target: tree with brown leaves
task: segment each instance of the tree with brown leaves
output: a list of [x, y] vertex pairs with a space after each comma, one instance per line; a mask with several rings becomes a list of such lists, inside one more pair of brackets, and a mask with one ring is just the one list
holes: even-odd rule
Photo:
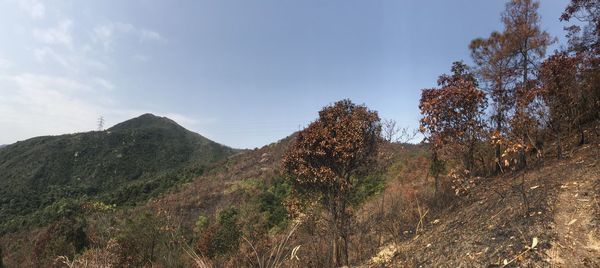
[[460, 152], [464, 167], [470, 171], [474, 170], [474, 159], [475, 145], [480, 138], [484, 128], [483, 115], [487, 104], [484, 92], [477, 87], [477, 81], [464, 63], [460, 62], [455, 62], [452, 67], [453, 75], [440, 75], [438, 82], [439, 88], [423, 89], [419, 106], [422, 116], [420, 123], [420, 129], [430, 143], [432, 152], [432, 165], [431, 170], [435, 179], [436, 193], [439, 189], [439, 178], [440, 153], [442, 148], [447, 147]]
[[283, 160], [283, 168], [290, 176], [290, 180], [294, 190], [302, 196], [316, 197], [327, 210], [331, 218], [330, 227], [332, 234], [332, 265], [336, 267], [343, 265], [348, 265], [348, 229], [350, 214], [349, 208], [352, 194], [358, 181], [375, 156], [380, 138], [381, 130], [380, 119], [376, 111], [369, 110], [365, 105], [357, 105], [346, 99], [323, 108], [319, 113], [319, 118], [299, 133], [294, 144], [286, 153]]
[[598, 55], [600, 51], [600, 0], [572, 0], [565, 9], [560, 18], [561, 21], [570, 21], [574, 19], [588, 24], [583, 26], [578, 25], [574, 25], [567, 27], [570, 49], [578, 53], [585, 52], [591, 52]]
[[[582, 95], [582, 102], [580, 103], [583, 108], [580, 118], [581, 123], [595, 121], [600, 121], [600, 20], [600, 0], [571, 0], [560, 18], [563, 21], [571, 21], [576, 20], [581, 22], [564, 28], [568, 31], [567, 37], [569, 38], [569, 51], [574, 53], [581, 61], [581, 67], [579, 71], [579, 85]], [[578, 129], [581, 135], [579, 144], [585, 143], [585, 137], [580, 123]]]
[[[511, 67], [513, 63], [506, 50], [508, 39], [502, 33], [494, 32], [487, 39], [477, 38], [470, 43], [471, 56], [478, 68], [477, 72], [490, 99], [492, 107], [492, 113], [490, 117], [491, 128], [493, 126], [492, 137], [493, 140], [506, 139], [508, 128], [508, 121], [510, 117], [510, 113], [514, 108], [514, 92], [511, 86], [514, 82], [514, 71]], [[495, 142], [495, 172], [498, 173], [502, 171], [502, 165], [501, 161], [502, 155], [502, 148], [500, 142]]]
[[507, 3], [506, 8], [502, 16], [502, 20], [505, 28], [503, 35], [506, 40], [505, 45], [505, 53], [513, 59], [515, 73], [513, 74], [522, 77], [518, 80], [516, 96], [518, 103], [519, 94], [524, 94], [532, 88], [532, 80], [534, 80], [536, 75], [537, 67], [545, 55], [546, 49], [553, 41], [550, 36], [546, 31], [541, 30], [540, 23], [540, 18], [537, 12], [539, 5], [539, 1], [529, 0], [512, 0]]
[[502, 20], [505, 28], [503, 34], [507, 40], [506, 43], [505, 51], [513, 64], [512, 68], [516, 77], [515, 82], [515, 112], [511, 121], [513, 139], [524, 145], [519, 153], [519, 164], [521, 168], [526, 167], [526, 158], [525, 151], [532, 145], [530, 134], [532, 123], [535, 123], [535, 118], [531, 117], [529, 106], [534, 99], [535, 94], [532, 92], [535, 88], [537, 68], [539, 64], [545, 55], [547, 47], [553, 42], [549, 34], [541, 29], [540, 24], [540, 18], [537, 11], [539, 7], [539, 2], [534, 0], [511, 0], [506, 4], [506, 8], [502, 16]]
[[565, 52], [560, 52], [553, 55], [543, 62], [540, 68], [540, 79], [541, 85], [539, 93], [547, 108], [546, 123], [547, 127], [554, 133], [557, 143], [557, 158], [562, 159], [561, 140], [561, 136], [566, 129], [570, 129], [573, 125], [580, 121], [580, 116], [582, 109], [579, 88], [577, 84], [577, 70], [579, 61], [577, 57], [570, 56]]

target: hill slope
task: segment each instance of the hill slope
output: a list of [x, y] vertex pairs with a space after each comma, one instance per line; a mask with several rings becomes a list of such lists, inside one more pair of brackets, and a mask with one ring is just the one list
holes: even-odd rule
[[[518, 172], [492, 178], [480, 178], [473, 181], [474, 187], [451, 207], [440, 214], [424, 218], [425, 227], [416, 235], [398, 243], [391, 243], [381, 248], [378, 256], [373, 258], [368, 266], [379, 266], [383, 264], [395, 267], [595, 267], [600, 266], [600, 168], [598, 144], [593, 143], [574, 149], [566, 159], [558, 161], [554, 159], [548, 160], [524, 172]], [[530, 249], [535, 237], [537, 245]]]
[[105, 131], [81, 133], [67, 135], [39, 137], [9, 145], [0, 150], [0, 232], [31, 224], [38, 225], [58, 218], [76, 208], [79, 201], [85, 199], [97, 199], [110, 204], [132, 204], [162, 192], [178, 182], [202, 174], [207, 166], [234, 154], [236, 150], [226, 147], [185, 129], [169, 119], [147, 114], [121, 123]]
[[[382, 144], [378, 164], [372, 167], [371, 183], [359, 189], [365, 196], [364, 202], [353, 211], [355, 218], [349, 243], [351, 263], [363, 267], [503, 267], [505, 260], [509, 267], [597, 267], [599, 263], [600, 211], [600, 169], [598, 140], [591, 137], [590, 143], [566, 153], [565, 159], [558, 161], [550, 154], [536, 162], [532, 161], [526, 172], [513, 171], [496, 177], [468, 179], [463, 194], [454, 197], [454, 190], [449, 191], [450, 196], [434, 196], [432, 177], [428, 175], [429, 158], [427, 145]], [[220, 213], [233, 208], [237, 215], [236, 226], [246, 240], [239, 242], [234, 250], [210, 259], [216, 267], [256, 267], [253, 252], [266, 258], [273, 247], [282, 248], [288, 255], [296, 245], [302, 248], [295, 253], [298, 259], [286, 258], [283, 267], [327, 267], [330, 259], [330, 231], [323, 223], [326, 218], [316, 210], [310, 212], [316, 215], [302, 218], [302, 222], [285, 245], [278, 242], [286, 237], [294, 221], [287, 215], [285, 203], [289, 188], [280, 169], [282, 155], [294, 140], [294, 135], [273, 144], [227, 157], [210, 166], [192, 181], [185, 180], [166, 193], [134, 207], [125, 206], [113, 211], [87, 214], [86, 235], [92, 238], [81, 260], [88, 260], [94, 256], [136, 256], [140, 252], [129, 251], [123, 255], [111, 251], [111, 241], [121, 233], [128, 232], [127, 224], [144, 215], [153, 214], [165, 227], [156, 230], [172, 230], [156, 249], [153, 263], [167, 267], [192, 267], [192, 259], [186, 249], [202, 250], [203, 241], [213, 239], [197, 230], [200, 222], [206, 230], [220, 230]], [[30, 254], [43, 245], [43, 237], [54, 235], [53, 228], [40, 228], [32, 231], [10, 234], [0, 238], [0, 247], [5, 249], [4, 263], [33, 268], [40, 254]], [[139, 125], [134, 121], [115, 126], [111, 132], [136, 130], [152, 124]], [[162, 231], [142, 230], [134, 234], [139, 235], [162, 235]], [[72, 254], [62, 249], [47, 255], [53, 258], [58, 255]], [[533, 250], [527, 250], [535, 237], [539, 242]], [[445, 177], [446, 187], [453, 183], [451, 177]], [[147, 185], [143, 181], [125, 185]]]
[[[248, 150], [232, 155], [205, 168], [203, 173], [192, 179], [182, 181], [163, 194], [153, 196], [149, 202], [140, 202], [134, 206], [117, 206], [116, 209], [85, 211], [81, 213], [86, 220], [86, 236], [91, 237], [88, 248], [101, 251], [108, 241], [115, 237], [111, 235], [108, 240], [98, 239], [108, 233], [124, 229], [123, 224], [148, 213], [163, 215], [157, 219], [168, 222], [174, 221], [181, 227], [187, 240], [195, 236], [194, 226], [200, 214], [213, 218], [222, 210], [232, 206], [243, 207], [265, 197], [267, 192], [262, 186], [277, 177], [280, 158], [293, 139], [287, 138], [255, 150]], [[0, 234], [0, 249], [4, 250], [3, 260], [7, 267], [36, 267], [53, 262], [57, 255], [67, 255], [71, 253], [63, 248], [57, 249], [51, 245], [46, 248], [42, 238], [61, 239], [60, 234], [55, 234], [52, 226], [62, 224], [58, 218], [58, 223], [23, 231]], [[176, 255], [184, 261], [183, 267], [192, 267], [177, 241], [174, 248], [156, 249], [157, 263], [169, 263], [170, 254]], [[255, 221], [257, 217], [264, 217], [266, 212], [259, 214], [252, 210], [243, 221]], [[275, 209], [267, 209], [271, 211], [276, 210], [280, 216], [284, 212], [282, 204], [274, 202]], [[284, 218], [271, 217], [270, 222], [283, 225]], [[130, 121], [115, 127], [117, 129], [126, 125], [132, 126]], [[44, 249], [53, 253], [44, 255]], [[177, 265], [173, 266], [165, 265], [165, 267], [182, 267]], [[163, 212], [167, 212], [168, 217], [164, 217]]]

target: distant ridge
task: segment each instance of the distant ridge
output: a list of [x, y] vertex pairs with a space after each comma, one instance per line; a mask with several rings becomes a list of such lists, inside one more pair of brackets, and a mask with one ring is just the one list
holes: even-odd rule
[[64, 206], [76, 206], [87, 200], [95, 200], [118, 205], [131, 205], [157, 195], [176, 185], [202, 174], [207, 167], [237, 152], [236, 150], [212, 141], [181, 126], [171, 119], [150, 114], [144, 114], [138, 117], [120, 123], [106, 130], [55, 136], [37, 137], [15, 143], [0, 150], [0, 221], [0, 232], [51, 221], [62, 214], [57, 210], [64, 210]]

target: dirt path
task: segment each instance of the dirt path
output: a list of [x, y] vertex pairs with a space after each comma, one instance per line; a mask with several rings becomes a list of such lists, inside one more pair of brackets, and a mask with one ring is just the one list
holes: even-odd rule
[[[560, 187], [561, 191], [556, 200], [553, 228], [557, 235], [557, 240], [552, 242], [552, 247], [547, 252], [549, 263], [554, 267], [600, 267], [600, 233], [598, 223], [598, 195], [596, 187], [600, 182], [600, 174], [595, 174], [592, 172], [583, 172], [579, 174], [572, 174], [571, 178], [566, 179], [564, 183]], [[587, 164], [582, 162], [581, 165]]]

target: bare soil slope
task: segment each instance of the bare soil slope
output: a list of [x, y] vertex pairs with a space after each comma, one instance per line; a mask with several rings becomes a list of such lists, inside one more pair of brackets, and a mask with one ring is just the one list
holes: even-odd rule
[[599, 227], [600, 207], [598, 197], [600, 187], [600, 148], [597, 142], [575, 148], [562, 160], [547, 160], [543, 163], [538, 163], [523, 172], [518, 172], [494, 178], [480, 178], [475, 181], [476, 186], [449, 209], [436, 217], [428, 218], [425, 229], [411, 238], [397, 244], [390, 244], [382, 248], [380, 254], [383, 258], [374, 258], [367, 266], [380, 267], [600, 267]]
[[[600, 266], [600, 234], [598, 224], [598, 206], [599, 204], [597, 187], [600, 183], [598, 171], [593, 175], [589, 176], [579, 173], [587, 168], [584, 167], [579, 169], [559, 187], [562, 189], [556, 200], [554, 218], [554, 227], [557, 235], [553, 244], [556, 245], [548, 251], [549, 260], [553, 267], [567, 266], [596, 267]], [[577, 162], [584, 166], [586, 162], [582, 159]], [[590, 167], [595, 166], [596, 162], [590, 164]]]

